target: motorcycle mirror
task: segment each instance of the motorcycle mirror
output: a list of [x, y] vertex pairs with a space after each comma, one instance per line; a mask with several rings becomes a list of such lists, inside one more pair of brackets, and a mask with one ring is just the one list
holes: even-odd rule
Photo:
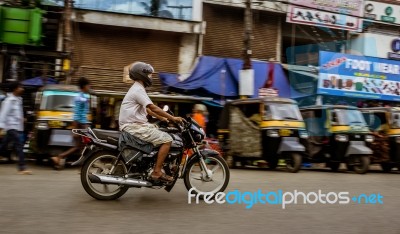
[[163, 110], [166, 112], [168, 112], [170, 109], [168, 105], [164, 105]]

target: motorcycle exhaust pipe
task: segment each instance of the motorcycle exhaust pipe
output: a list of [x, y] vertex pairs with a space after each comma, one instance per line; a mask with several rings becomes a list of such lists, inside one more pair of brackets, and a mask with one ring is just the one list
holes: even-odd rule
[[92, 183], [109, 184], [123, 185], [131, 187], [151, 187], [152, 185], [153, 184], [147, 181], [129, 178], [125, 178], [111, 175], [109, 175], [91, 174], [87, 177], [89, 177], [89, 179]]

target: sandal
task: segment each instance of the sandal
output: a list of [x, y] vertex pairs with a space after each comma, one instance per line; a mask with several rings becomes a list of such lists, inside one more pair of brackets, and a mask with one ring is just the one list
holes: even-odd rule
[[169, 182], [173, 182], [174, 178], [165, 174], [166, 173], [162, 173], [162, 175], [158, 177], [153, 175], [152, 173], [151, 178], [151, 179], [155, 181]]

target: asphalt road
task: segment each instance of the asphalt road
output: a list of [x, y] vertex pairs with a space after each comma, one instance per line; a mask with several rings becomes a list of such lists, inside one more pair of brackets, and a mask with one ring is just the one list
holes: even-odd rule
[[30, 176], [17, 175], [14, 165], [0, 165], [0, 233], [169, 233], [368, 233], [400, 233], [399, 217], [400, 213], [400, 171], [389, 174], [374, 172], [364, 175], [343, 172], [333, 173], [328, 170], [303, 170], [299, 173], [292, 174], [281, 171], [255, 170], [251, 169], [231, 171], [231, 181], [227, 191], [241, 190], [254, 192], [259, 189], [271, 191], [281, 190], [286, 191], [298, 190], [306, 193], [314, 191], [333, 192], [348, 191], [351, 195], [379, 193], [383, 196], [383, 204], [336, 204], [332, 205], [308, 204], [289, 205], [283, 210], [281, 205], [257, 204], [251, 209], [246, 209], [244, 204], [225, 204], [219, 205], [202, 203], [198, 205], [188, 203], [188, 196], [182, 181], [178, 182], [175, 188], [169, 193], [163, 190], [143, 189], [131, 189], [120, 200], [106, 202], [94, 200], [82, 189], [77, 168], [68, 169], [63, 171], [54, 171], [49, 168], [30, 166], [35, 174]]

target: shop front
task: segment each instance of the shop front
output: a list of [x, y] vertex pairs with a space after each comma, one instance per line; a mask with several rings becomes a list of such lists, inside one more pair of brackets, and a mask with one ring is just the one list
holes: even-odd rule
[[352, 100], [358, 101], [358, 105], [397, 105], [400, 101], [400, 82], [399, 78], [400, 72], [400, 62], [398, 61], [364, 56], [360, 56], [338, 53], [326, 52], [322, 51], [319, 57], [319, 77], [318, 81], [317, 94], [323, 96], [331, 96], [336, 97], [336, 103], [331, 104], [338, 104], [343, 101]]

